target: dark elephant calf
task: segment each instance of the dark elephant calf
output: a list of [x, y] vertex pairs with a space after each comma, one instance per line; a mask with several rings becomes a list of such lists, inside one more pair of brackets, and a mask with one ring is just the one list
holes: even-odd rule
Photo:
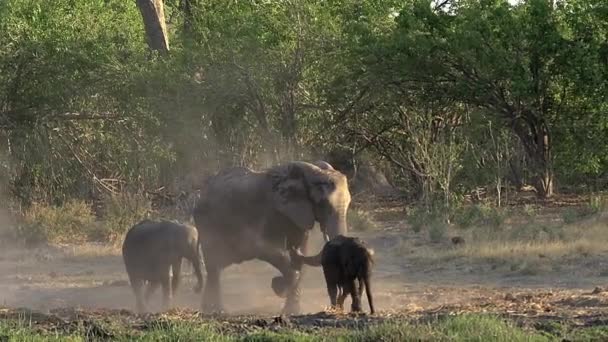
[[[172, 298], [178, 288], [182, 258], [189, 260], [193, 266], [198, 283], [194, 290], [199, 294], [203, 285], [201, 270], [201, 262], [198, 247], [198, 231], [193, 227], [169, 221], [158, 221], [144, 220], [133, 226], [127, 233], [122, 248], [123, 259], [136, 300], [136, 306], [139, 313], [145, 312], [147, 302], [152, 294], [158, 287], [162, 287], [163, 301], [163, 310], [170, 308], [172, 304]], [[147, 281], [148, 286], [144, 297], [142, 290]], [[171, 270], [174, 275], [171, 280]]]
[[339, 235], [326, 243], [320, 253], [315, 256], [303, 256], [298, 249], [291, 249], [291, 259], [294, 266], [301, 266], [302, 263], [312, 266], [322, 266], [327, 285], [328, 292], [332, 306], [342, 309], [345, 298], [350, 294], [352, 299], [351, 311], [358, 312], [362, 311], [361, 300], [364, 287], [372, 315], [375, 311], [370, 286], [370, 280], [373, 263], [373, 250], [369, 249], [363, 241], [358, 238]]

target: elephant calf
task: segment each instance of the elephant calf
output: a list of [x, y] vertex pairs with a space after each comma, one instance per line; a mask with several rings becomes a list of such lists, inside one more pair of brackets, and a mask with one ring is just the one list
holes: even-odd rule
[[304, 256], [298, 249], [291, 249], [290, 254], [293, 267], [305, 264], [312, 266], [322, 266], [330, 299], [331, 305], [342, 309], [345, 298], [350, 294], [352, 299], [351, 311], [358, 312], [362, 311], [361, 300], [364, 286], [370, 308], [371, 314], [375, 313], [370, 285], [371, 270], [373, 265], [373, 250], [367, 247], [365, 243], [358, 238], [339, 235], [326, 243], [320, 253], [315, 256]]
[[[127, 233], [122, 248], [123, 259], [132, 289], [135, 295], [137, 311], [141, 313], [146, 311], [146, 303], [152, 294], [158, 287], [162, 285], [163, 301], [163, 310], [170, 308], [172, 304], [172, 298], [178, 288], [182, 258], [188, 259], [192, 263], [198, 283], [193, 291], [199, 293], [203, 285], [201, 270], [201, 262], [198, 247], [198, 231], [193, 227], [165, 220], [159, 221], [143, 220], [132, 227]], [[141, 293], [146, 282], [148, 282], [145, 296]], [[174, 275], [171, 280], [171, 270]]]

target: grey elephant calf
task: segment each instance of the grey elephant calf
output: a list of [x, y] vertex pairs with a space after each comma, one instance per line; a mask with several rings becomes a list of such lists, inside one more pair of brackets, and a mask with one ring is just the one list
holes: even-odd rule
[[290, 254], [292, 263], [295, 267], [299, 267], [302, 263], [311, 266], [322, 266], [330, 299], [331, 305], [342, 309], [345, 298], [350, 294], [352, 299], [351, 311], [358, 312], [362, 311], [361, 300], [363, 289], [365, 288], [371, 315], [375, 312], [370, 285], [370, 280], [373, 263], [372, 257], [374, 253], [361, 239], [354, 237], [347, 237], [339, 234], [338, 236], [327, 242], [319, 254], [315, 256], [304, 256], [298, 249], [291, 249]]
[[[170, 308], [172, 304], [172, 298], [179, 285], [181, 263], [183, 258], [188, 259], [193, 266], [198, 283], [194, 289], [198, 294], [204, 285], [201, 270], [201, 261], [198, 246], [198, 231], [193, 227], [166, 220], [159, 221], [143, 220], [132, 227], [127, 233], [122, 248], [123, 259], [132, 289], [135, 295], [137, 311], [141, 313], [146, 312], [146, 303], [157, 288], [162, 286], [163, 302], [163, 310]], [[142, 292], [147, 281], [148, 285], [145, 296]], [[174, 275], [171, 280], [171, 270]]]

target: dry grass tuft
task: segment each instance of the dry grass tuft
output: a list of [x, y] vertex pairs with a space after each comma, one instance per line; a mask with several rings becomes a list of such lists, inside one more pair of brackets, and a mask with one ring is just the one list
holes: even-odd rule
[[[473, 227], [465, 231], [459, 229], [458, 234], [464, 237], [466, 244], [455, 246], [447, 246], [447, 242], [435, 247], [431, 244], [425, 244], [416, 249], [412, 256], [422, 261], [427, 261], [463, 259], [469, 262], [478, 261], [482, 262], [509, 263], [513, 265], [512, 269], [524, 274], [536, 274], [551, 270], [550, 264], [555, 263], [561, 258], [570, 256], [579, 257], [584, 257], [592, 255], [600, 255], [608, 252], [608, 215], [599, 215], [587, 220], [569, 225], [554, 225], [532, 222], [498, 229], [489, 227]], [[405, 241], [404, 245], [398, 246], [398, 253], [412, 252], [411, 242]]]

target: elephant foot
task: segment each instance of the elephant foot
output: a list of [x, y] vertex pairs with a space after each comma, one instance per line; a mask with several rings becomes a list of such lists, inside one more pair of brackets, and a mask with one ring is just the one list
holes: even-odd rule
[[283, 315], [296, 315], [301, 313], [302, 312], [301, 307], [299, 301], [287, 301], [284, 306], [282, 312]]

